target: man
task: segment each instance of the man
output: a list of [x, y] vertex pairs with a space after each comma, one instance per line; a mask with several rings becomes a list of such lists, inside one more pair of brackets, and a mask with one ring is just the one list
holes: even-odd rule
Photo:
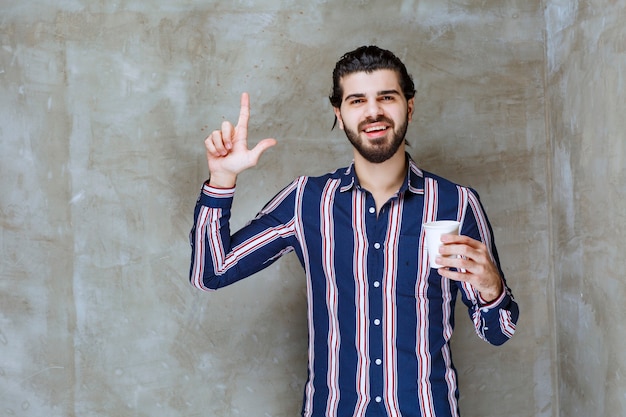
[[[250, 151], [247, 145], [249, 98], [243, 93], [237, 127], [225, 122], [204, 141], [211, 179], [204, 184], [195, 211], [195, 222], [189, 238], [192, 246], [191, 283], [202, 290], [214, 290], [260, 271], [286, 253], [294, 251], [305, 269], [307, 285], [309, 337], [308, 377], [304, 389], [302, 416], [459, 416], [457, 378], [451, 357], [449, 342], [454, 327], [454, 306], [458, 293], [467, 307], [478, 336], [497, 346], [511, 338], [519, 312], [501, 270], [489, 222], [474, 191], [419, 169], [405, 151], [405, 134], [414, 110], [414, 84], [403, 63], [391, 52], [367, 45], [342, 56], [333, 73], [333, 90], [330, 99], [339, 127], [344, 130], [354, 149], [354, 160], [349, 166], [320, 177], [299, 177], [270, 201], [250, 223], [231, 236], [228, 223], [237, 174], [256, 164], [262, 153], [277, 142], [273, 139], [262, 140]], [[429, 269], [421, 224], [442, 218], [461, 221], [461, 236], [443, 236], [439, 269]]]

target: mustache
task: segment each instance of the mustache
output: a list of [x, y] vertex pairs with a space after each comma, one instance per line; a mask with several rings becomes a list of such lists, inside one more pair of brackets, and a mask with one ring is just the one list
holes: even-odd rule
[[368, 118], [360, 123], [358, 126], [359, 131], [364, 129], [366, 125], [373, 123], [383, 122], [391, 126], [392, 128], [396, 124], [394, 124], [393, 120], [385, 116], [381, 115], [381, 116], [374, 118]]

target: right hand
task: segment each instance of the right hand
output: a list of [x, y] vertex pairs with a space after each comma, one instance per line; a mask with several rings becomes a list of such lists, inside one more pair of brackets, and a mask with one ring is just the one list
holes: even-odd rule
[[237, 175], [247, 169], [256, 165], [262, 153], [276, 144], [276, 140], [271, 138], [263, 139], [252, 149], [248, 149], [247, 141], [249, 116], [250, 114], [249, 97], [247, 93], [243, 93], [241, 97], [241, 106], [238, 123], [235, 127], [228, 121], [223, 122], [220, 130], [213, 131], [205, 140], [206, 155], [210, 174], [209, 185], [224, 188], [232, 188], [235, 184]]

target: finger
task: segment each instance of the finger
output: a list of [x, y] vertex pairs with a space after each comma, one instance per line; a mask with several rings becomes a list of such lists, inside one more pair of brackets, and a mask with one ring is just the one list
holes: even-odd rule
[[454, 254], [455, 255], [460, 255], [468, 257], [472, 259], [489, 258], [487, 247], [483, 243], [468, 236], [460, 235], [442, 235], [442, 242], [444, 243], [440, 248], [441, 253], [448, 255]]
[[218, 157], [223, 156], [227, 153], [223, 144], [222, 132], [221, 130], [217, 130], [212, 133], [207, 141], [211, 142], [207, 144], [207, 150], [211, 149], [213, 156]]
[[261, 154], [271, 147], [276, 145], [277, 141], [274, 139], [270, 138], [260, 141], [251, 151], [254, 157], [255, 162], [256, 161], [260, 158]]
[[445, 267], [455, 267], [456, 265], [455, 263], [460, 257], [457, 252], [452, 253], [448, 253], [450, 249], [441, 245], [439, 252], [436, 257], [436, 263]]
[[472, 260], [462, 256], [447, 256], [443, 257], [438, 257], [437, 262], [445, 268], [454, 268], [460, 271], [473, 271], [476, 264]]
[[232, 149], [232, 144], [234, 129], [231, 123], [227, 121], [223, 121], [221, 128], [221, 138], [220, 143], [216, 143], [216, 148], [224, 154], [228, 153], [228, 150]]
[[243, 92], [241, 98], [241, 105], [239, 117], [236, 129], [237, 131], [238, 139], [247, 139], [247, 134], [250, 111], [249, 97], [248, 93]]
[[472, 277], [471, 275], [464, 272], [456, 271], [446, 268], [438, 268], [438, 272], [442, 277], [456, 281], [466, 282], [470, 282]]
[[444, 256], [451, 255], [459, 255], [468, 257], [472, 257], [474, 250], [472, 247], [466, 244], [458, 243], [445, 243], [439, 247], [439, 253]]
[[217, 141], [221, 141], [220, 136], [221, 138], [221, 132], [217, 130], [211, 133], [205, 140], [205, 147], [208, 155], [216, 157], [220, 156], [220, 152], [216, 149], [215, 142]]
[[441, 236], [441, 241], [446, 244], [451, 243], [461, 243], [469, 245], [473, 245], [477, 243], [481, 243], [470, 237], [465, 235], [464, 235], [445, 234]]
[[466, 270], [470, 270], [476, 273], [480, 272], [489, 261], [487, 256], [483, 253], [475, 250], [467, 245], [445, 245], [440, 248], [440, 253], [446, 261], [445, 266]]
[[486, 245], [479, 241], [467, 236], [460, 235], [442, 235], [441, 239], [443, 244], [440, 248], [441, 253], [448, 254], [453, 254], [464, 255], [473, 258], [482, 254], [488, 256], [488, 251]]

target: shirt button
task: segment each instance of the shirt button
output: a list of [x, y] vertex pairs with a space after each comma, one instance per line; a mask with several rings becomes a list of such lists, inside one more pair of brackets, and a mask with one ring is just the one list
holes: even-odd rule
[[381, 287], [380, 286], [380, 282], [376, 281], [375, 280], [374, 284], [373, 284], [375, 288]]
[[380, 359], [376, 359], [375, 363], [377, 364], [375, 365], [380, 365], [382, 364], [382, 360]]
[[374, 322], [374, 323], [376, 326], [380, 325], [380, 321], [379, 319], [375, 319]]
[[369, 213], [374, 214], [376, 210], [374, 207], [370, 207], [369, 209]]
[[377, 396], [375, 399], [376, 402], [379, 403], [383, 400], [382, 399], [380, 396]]
[[374, 248], [376, 249], [380, 249], [381, 246], [380, 243], [379, 244], [378, 242], [374, 244]]

